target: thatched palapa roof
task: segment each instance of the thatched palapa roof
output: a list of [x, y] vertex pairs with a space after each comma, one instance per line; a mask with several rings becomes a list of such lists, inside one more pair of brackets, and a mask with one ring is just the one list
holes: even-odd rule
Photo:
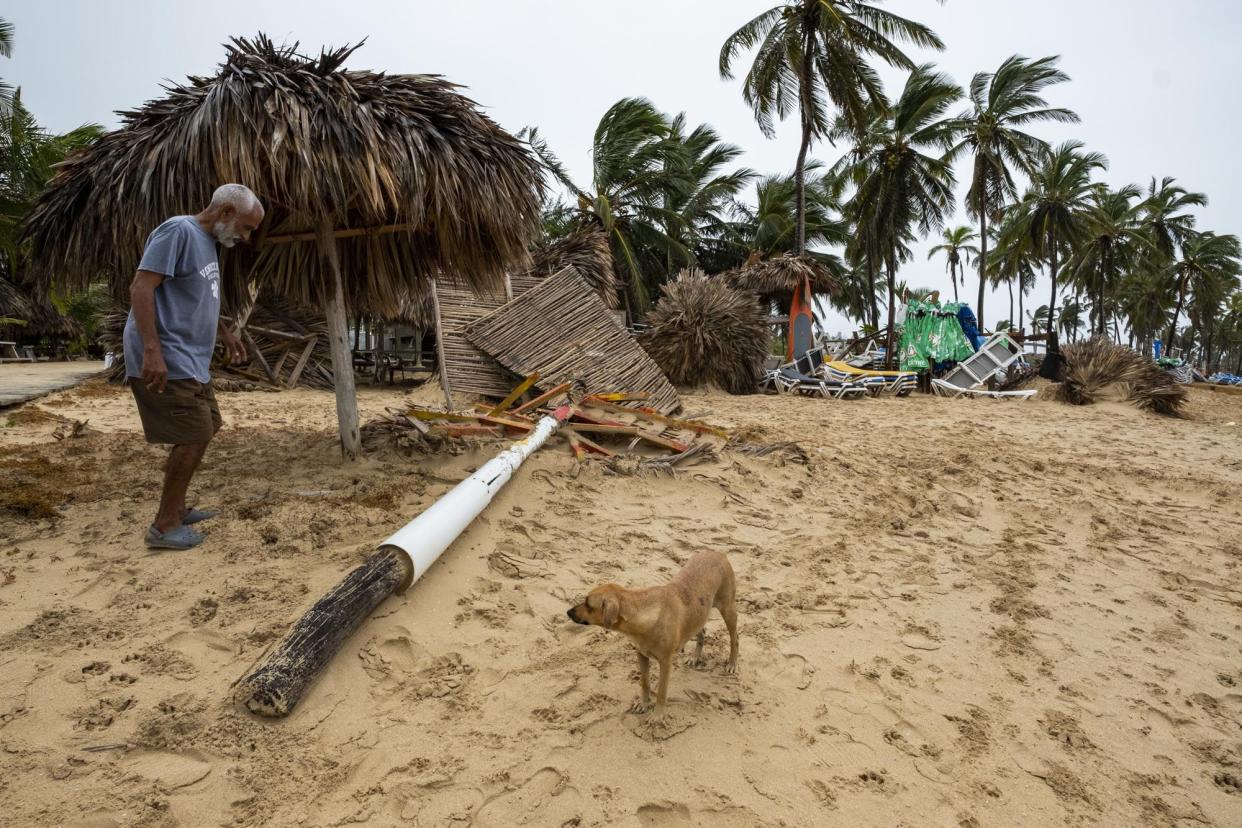
[[111, 275], [116, 293], [123, 294], [149, 231], [170, 216], [202, 210], [216, 186], [233, 181], [252, 187], [268, 209], [253, 247], [222, 252], [226, 304], [243, 305], [248, 274], [296, 303], [320, 307], [331, 280], [313, 235], [326, 218], [334, 228], [344, 276], [346, 304], [355, 311], [390, 312], [421, 293], [428, 279], [444, 272], [478, 287], [499, 285], [506, 270], [528, 265], [527, 245], [538, 234], [542, 186], [535, 159], [523, 145], [484, 115], [451, 83], [436, 75], [397, 75], [344, 69], [344, 63], [361, 44], [323, 51], [318, 57], [302, 56], [294, 46], [278, 46], [262, 34], [253, 39], [234, 38], [217, 73], [167, 87], [168, 95], [122, 115], [124, 125], [66, 161], [27, 222], [36, 272], [42, 283], [81, 287], [102, 272]]
[[[599, 296], [608, 308], [615, 310], [621, 307], [612, 256], [606, 232], [597, 226], [584, 226], [561, 238], [542, 244], [532, 251], [532, 265], [525, 273], [514, 277], [515, 281], [528, 280], [532, 285], [554, 275], [567, 267], [573, 267], [582, 278]], [[515, 284], [514, 293], [521, 293], [527, 287]]]
[[706, 276], [698, 270], [683, 270], [675, 281], [665, 284], [659, 300], [646, 319], [649, 328], [638, 338], [640, 343], [674, 384], [692, 386], [711, 382], [731, 394], [755, 393], [768, 349], [770, 334], [766, 312], [755, 300], [753, 294], [731, 288], [723, 278]]
[[803, 278], [809, 278], [813, 294], [837, 295], [841, 288], [840, 282], [827, 266], [810, 256], [798, 256], [787, 253], [772, 258], [748, 263], [741, 267], [722, 274], [733, 288], [754, 292], [760, 296], [787, 300]]

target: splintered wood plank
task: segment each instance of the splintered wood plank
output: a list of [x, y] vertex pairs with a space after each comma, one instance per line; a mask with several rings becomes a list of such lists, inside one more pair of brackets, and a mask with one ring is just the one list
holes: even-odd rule
[[557, 397], [566, 394], [573, 385], [570, 383], [562, 383], [548, 390], [524, 404], [517, 407], [510, 413], [515, 413], [520, 414], [535, 409]]
[[573, 421], [572, 426], [576, 433], [612, 434], [613, 435], [635, 435], [639, 433], [638, 426], [613, 424], [599, 424]]
[[579, 436], [575, 433], [571, 431], [565, 431], [566, 435], [568, 439], [572, 453], [577, 460], [584, 460], [586, 451]]
[[576, 431], [567, 425], [562, 427], [570, 437], [571, 441], [575, 439], [587, 450], [605, 457], [614, 457], [614, 453], [596, 443], [584, 435]]
[[539, 372], [534, 372], [529, 375], [500, 402], [488, 412], [492, 415], [496, 415], [505, 412], [519, 398], [536, 383], [539, 378]]
[[699, 421], [674, 418], [663, 414], [649, 407], [632, 408], [605, 401], [593, 395], [584, 399], [582, 403], [583, 407], [590, 407], [617, 413], [624, 413], [680, 428], [724, 438], [728, 438], [728, 433], [724, 430]]
[[312, 336], [306, 342], [304, 349], [288, 379], [285, 383], [285, 388], [292, 388], [296, 385], [301, 375], [306, 367], [317, 342], [318, 336]]

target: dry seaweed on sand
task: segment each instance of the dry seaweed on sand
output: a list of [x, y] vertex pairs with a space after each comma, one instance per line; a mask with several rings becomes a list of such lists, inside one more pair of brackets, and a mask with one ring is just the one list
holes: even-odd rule
[[767, 443], [754, 443], [736, 436], [729, 439], [724, 448], [728, 451], [759, 457], [775, 457], [782, 463], [792, 463], [800, 465], [810, 465], [810, 457], [804, 448], [797, 443], [791, 441]]
[[1083, 343], [1064, 346], [1062, 350], [1065, 361], [1062, 381], [1054, 393], [1057, 400], [1076, 405], [1093, 404], [1109, 387], [1116, 387], [1122, 399], [1131, 402], [1141, 409], [1168, 416], [1181, 416], [1187, 395], [1184, 387], [1152, 361], [1132, 349], [1113, 343], [1104, 337], [1096, 337]]
[[770, 336], [766, 314], [750, 294], [732, 288], [724, 279], [708, 277], [698, 270], [684, 270], [674, 282], [666, 285], [659, 301], [648, 317], [648, 328], [640, 338], [640, 343], [675, 384], [692, 385], [711, 383], [730, 393], [739, 394], [755, 392], [767, 353]]

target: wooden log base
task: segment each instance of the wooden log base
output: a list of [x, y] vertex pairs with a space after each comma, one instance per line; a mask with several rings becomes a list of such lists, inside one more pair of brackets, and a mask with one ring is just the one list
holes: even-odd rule
[[290, 712], [338, 649], [386, 598], [407, 588], [414, 576], [408, 556], [399, 550], [388, 548], [380, 550], [351, 572], [302, 616], [259, 666], [240, 682], [237, 694], [238, 701], [253, 713], [267, 717], [284, 717]]

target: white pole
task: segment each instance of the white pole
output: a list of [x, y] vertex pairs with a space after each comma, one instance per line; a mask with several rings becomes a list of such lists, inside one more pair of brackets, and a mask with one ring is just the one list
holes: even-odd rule
[[525, 460], [551, 436], [569, 416], [570, 406], [562, 406], [551, 415], [543, 417], [526, 437], [512, 445], [458, 484], [418, 516], [382, 543], [380, 549], [393, 548], [402, 551], [410, 561], [412, 573], [410, 584], [416, 582], [445, 550], [483, 510]]

